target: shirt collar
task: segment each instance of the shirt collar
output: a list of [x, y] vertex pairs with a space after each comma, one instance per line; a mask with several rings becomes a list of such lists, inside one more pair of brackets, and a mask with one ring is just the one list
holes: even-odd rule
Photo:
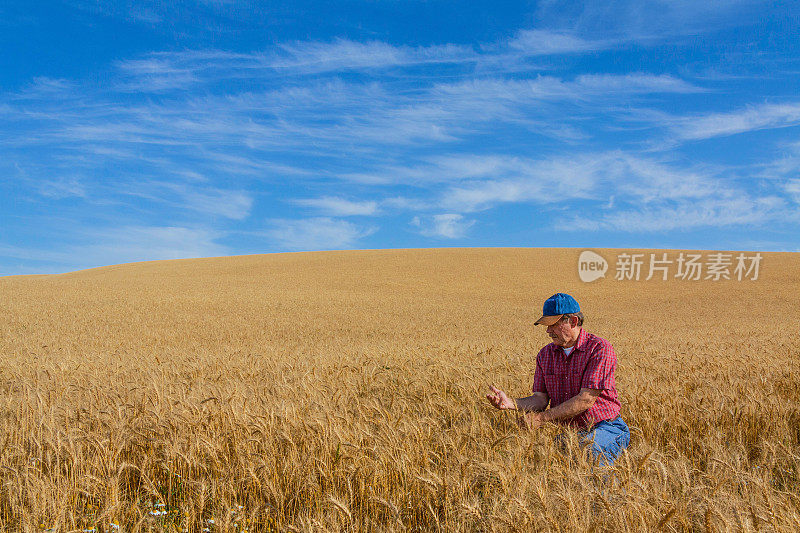
[[581, 331], [580, 331], [578, 339], [575, 346], [575, 349], [583, 351], [586, 345], [588, 337], [588, 333], [581, 327]]

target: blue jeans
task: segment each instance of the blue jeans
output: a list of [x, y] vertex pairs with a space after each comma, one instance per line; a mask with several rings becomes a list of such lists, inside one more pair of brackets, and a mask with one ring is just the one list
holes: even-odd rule
[[599, 459], [601, 463], [609, 464], [613, 464], [616, 459], [624, 448], [627, 448], [630, 442], [630, 432], [628, 426], [620, 416], [612, 420], [607, 420], [599, 422], [592, 427], [591, 430], [581, 432], [582, 439], [588, 444], [590, 444], [590, 449], [595, 459]]

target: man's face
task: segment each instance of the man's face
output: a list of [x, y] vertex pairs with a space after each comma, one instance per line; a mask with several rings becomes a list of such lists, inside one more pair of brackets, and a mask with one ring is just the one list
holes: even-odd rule
[[577, 325], [577, 319], [563, 318], [554, 324], [547, 327], [547, 333], [551, 338], [553, 343], [562, 347], [574, 339], [574, 330], [571, 323], [574, 319]]

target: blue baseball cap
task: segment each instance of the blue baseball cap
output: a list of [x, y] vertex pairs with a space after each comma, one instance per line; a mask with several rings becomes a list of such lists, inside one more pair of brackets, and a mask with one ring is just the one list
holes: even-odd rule
[[580, 312], [580, 307], [577, 301], [570, 295], [563, 293], [556, 293], [545, 301], [543, 305], [543, 316], [534, 323], [534, 325], [542, 324], [548, 326], [554, 324], [565, 314], [576, 313]]

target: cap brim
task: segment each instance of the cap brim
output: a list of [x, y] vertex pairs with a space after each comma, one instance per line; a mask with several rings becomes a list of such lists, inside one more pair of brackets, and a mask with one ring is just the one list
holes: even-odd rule
[[557, 315], [553, 316], [543, 316], [534, 323], [534, 325], [542, 325], [549, 326], [554, 324], [564, 315]]

